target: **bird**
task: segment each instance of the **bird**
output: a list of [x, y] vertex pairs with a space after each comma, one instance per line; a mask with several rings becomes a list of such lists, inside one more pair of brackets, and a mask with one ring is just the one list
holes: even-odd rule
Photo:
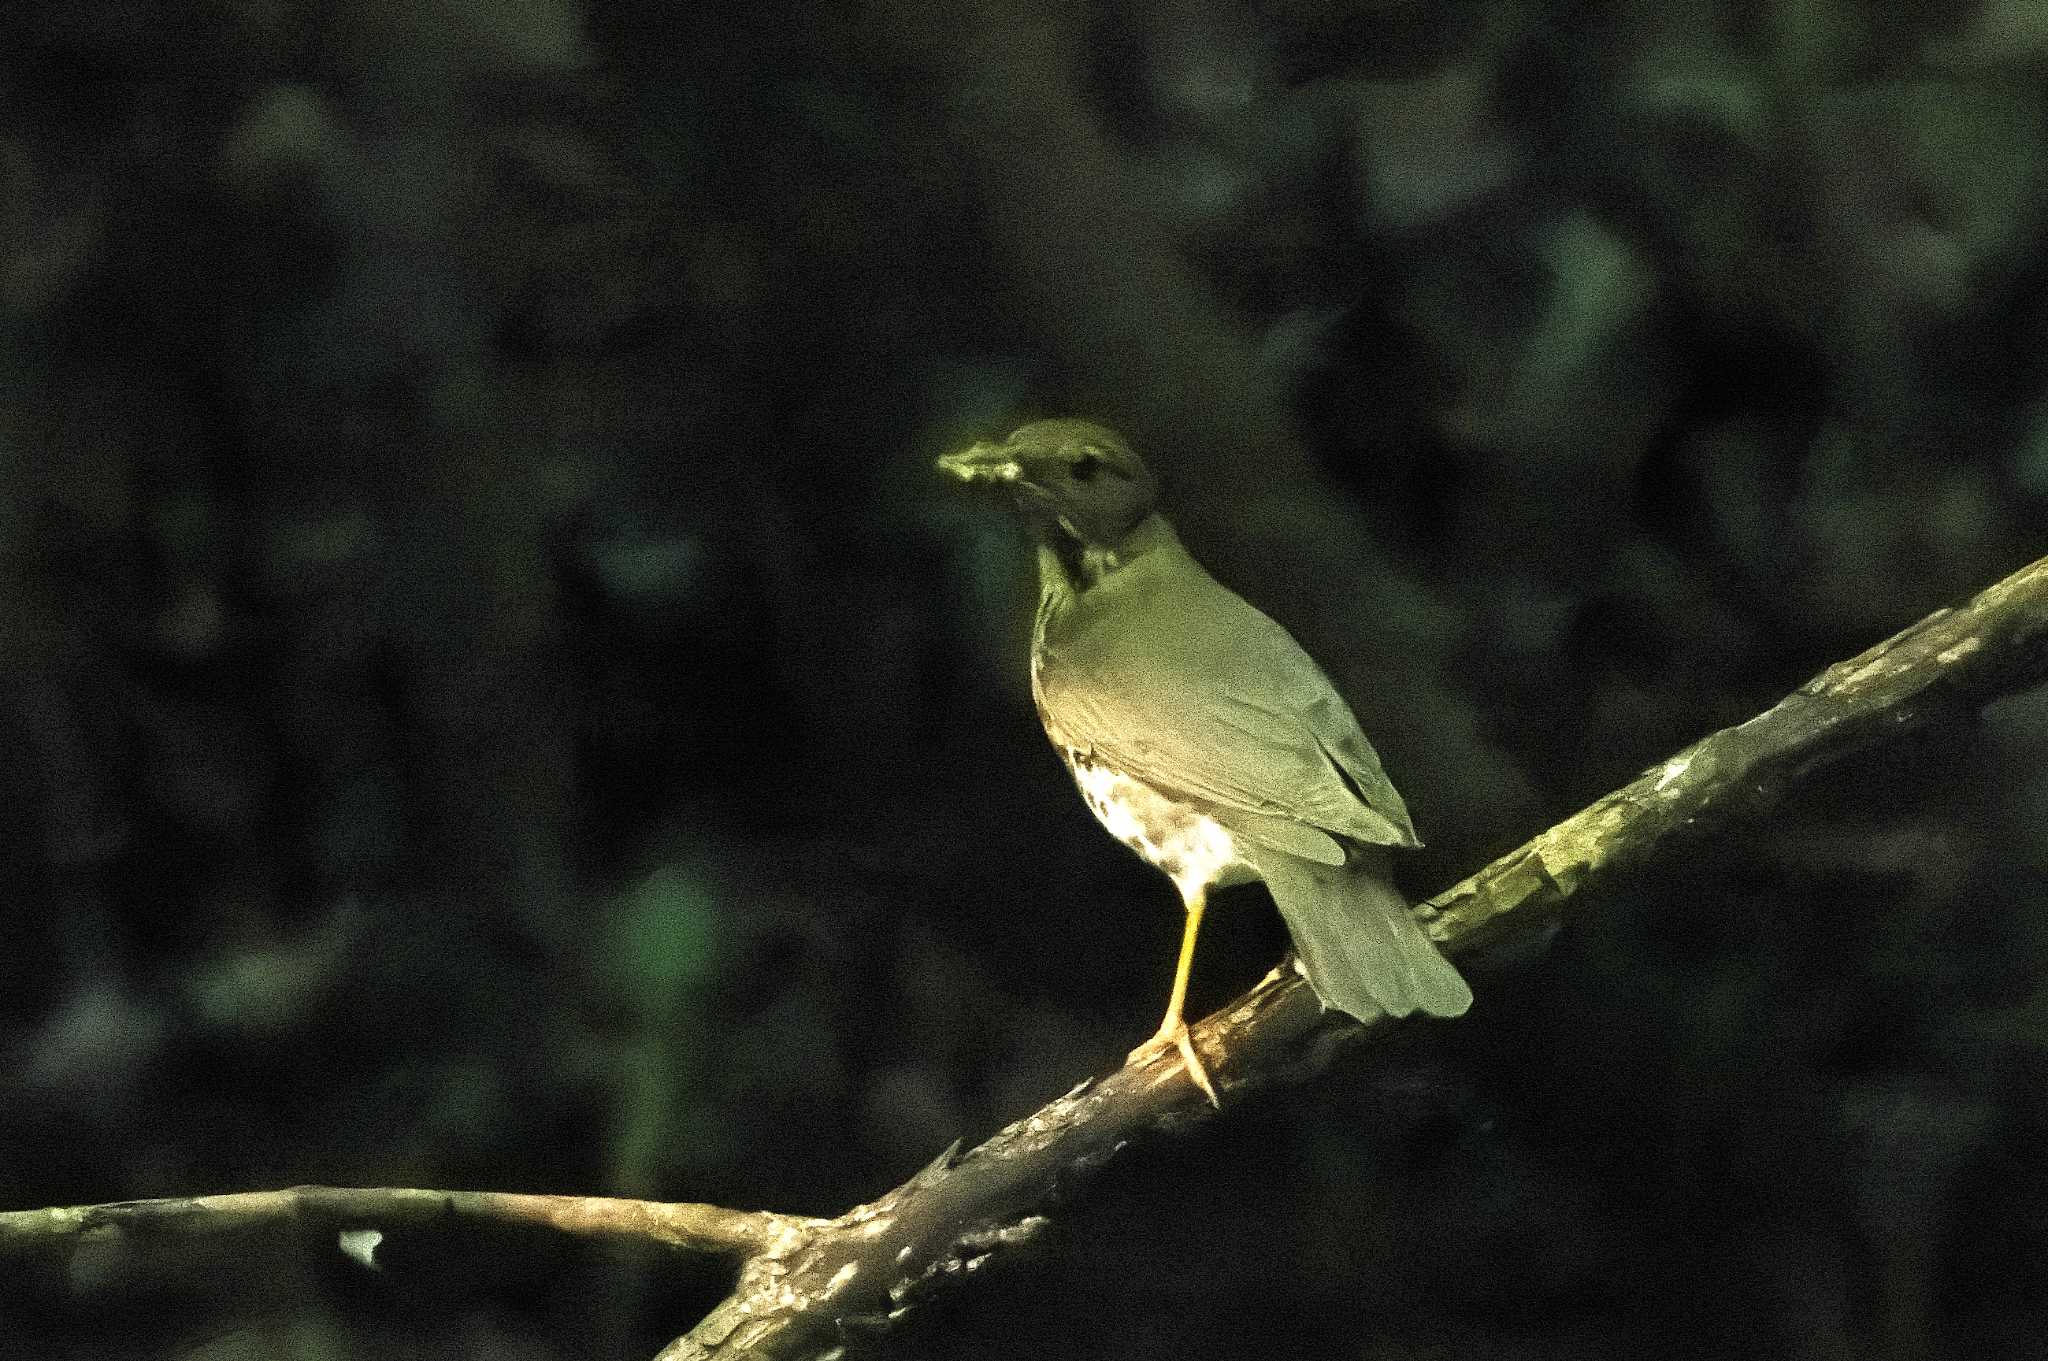
[[1183, 1013], [1200, 928], [1211, 889], [1263, 880], [1290, 931], [1298, 967], [1323, 1006], [1355, 1016], [1464, 1015], [1473, 1000], [1468, 984], [1423, 931], [1391, 877], [1388, 849], [1420, 846], [1408, 811], [1352, 712], [1325, 673], [1282, 626], [1215, 579], [1189, 554], [1159, 507], [1159, 483], [1122, 435], [1090, 420], [1053, 417], [937, 459], [942, 474], [1005, 491], [1036, 540], [1039, 593], [1030, 646], [1031, 693], [1044, 730], [1100, 825], [1173, 881], [1186, 917], [1165, 1016], [1156, 1034], [1128, 1056], [1136, 1064], [1175, 1050], [1200, 1093], [1220, 1107], [1214, 1084], [1194, 1047]]

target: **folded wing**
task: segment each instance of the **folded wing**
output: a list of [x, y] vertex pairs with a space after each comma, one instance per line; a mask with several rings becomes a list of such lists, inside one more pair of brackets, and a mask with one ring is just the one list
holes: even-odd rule
[[1041, 677], [1055, 742], [1087, 751], [1169, 796], [1202, 804], [1233, 831], [1279, 850], [1331, 866], [1346, 858], [1333, 837], [1381, 845], [1418, 846], [1408, 813], [1349, 709], [1320, 668], [1279, 625], [1196, 568], [1162, 582], [1132, 582], [1154, 590], [1146, 610], [1116, 612], [1114, 626], [1099, 626], [1085, 606], [1053, 644], [1056, 660]]

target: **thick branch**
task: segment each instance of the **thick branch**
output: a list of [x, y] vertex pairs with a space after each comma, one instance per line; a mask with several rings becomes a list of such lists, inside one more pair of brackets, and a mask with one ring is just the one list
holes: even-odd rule
[[[1696, 743], [1423, 905], [1433, 935], [1454, 953], [1551, 915], [1586, 885], [1647, 860], [1672, 840], [1765, 811], [1812, 768], [2048, 679], [2048, 560], [2043, 558], [1956, 609], [1940, 611], [1850, 661], [1835, 665], [1758, 717]], [[750, 1259], [735, 1292], [697, 1327], [662, 1352], [660, 1361], [827, 1357], [850, 1337], [886, 1327], [933, 1289], [976, 1272], [997, 1249], [1032, 1237], [1048, 1209], [1135, 1138], [1208, 1119], [1209, 1109], [1170, 1056], [1083, 1085], [962, 1156], [950, 1152], [896, 1191], [800, 1237], [792, 1251]], [[1227, 1103], [1255, 1087], [1292, 1081], [1318, 1068], [1338, 1045], [1390, 1028], [1384, 1016], [1362, 1026], [1323, 1012], [1301, 978], [1278, 972], [1195, 1028], [1196, 1041]]]
[[288, 1224], [330, 1230], [431, 1227], [456, 1221], [546, 1228], [571, 1235], [655, 1242], [678, 1249], [739, 1258], [788, 1251], [802, 1236], [828, 1222], [768, 1213], [748, 1213], [706, 1205], [589, 1197], [395, 1188], [298, 1187], [276, 1190], [0, 1212], [0, 1256], [47, 1252], [94, 1240], [127, 1239], [135, 1241], [212, 1236]]
[[1858, 656], [1830, 667], [1761, 715], [1697, 742], [1430, 901], [1423, 910], [1437, 914], [1430, 931], [1440, 940], [1464, 949], [1492, 937], [1513, 912], [1520, 927], [1532, 912], [1555, 908], [1587, 881], [1645, 861], [1672, 833], [1701, 831], [1773, 807], [1803, 775], [1823, 764], [2048, 680], [2048, 559], [2039, 559], [1959, 607], [1936, 612]]

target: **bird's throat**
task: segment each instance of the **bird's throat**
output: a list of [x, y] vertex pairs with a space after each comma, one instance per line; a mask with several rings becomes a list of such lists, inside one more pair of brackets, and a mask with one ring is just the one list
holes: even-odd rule
[[1111, 546], [1088, 541], [1063, 519], [1050, 518], [1039, 525], [1041, 579], [1044, 589], [1082, 596], [1156, 546], [1162, 537], [1171, 538], [1171, 531], [1157, 515], [1147, 517]]

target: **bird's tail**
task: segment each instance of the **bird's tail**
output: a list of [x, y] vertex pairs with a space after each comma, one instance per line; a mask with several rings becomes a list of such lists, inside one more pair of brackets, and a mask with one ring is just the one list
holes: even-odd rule
[[1343, 867], [1328, 866], [1285, 854], [1263, 857], [1259, 868], [1288, 926], [1307, 979], [1325, 1005], [1364, 1019], [1379, 1011], [1398, 1017], [1418, 1010], [1434, 1016], [1461, 1016], [1473, 1001], [1469, 987], [1412, 916], [1407, 903], [1388, 876], [1382, 855], [1368, 850]]

